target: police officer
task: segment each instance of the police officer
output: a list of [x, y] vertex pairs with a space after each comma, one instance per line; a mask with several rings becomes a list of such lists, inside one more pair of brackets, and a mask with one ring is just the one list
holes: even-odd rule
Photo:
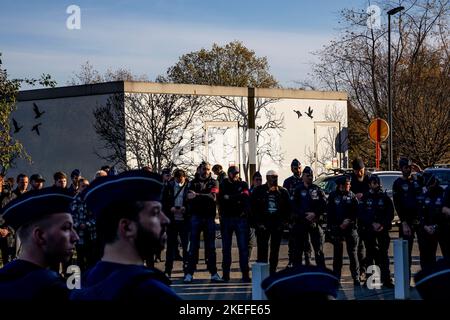
[[426, 269], [431, 268], [436, 262], [436, 254], [438, 243], [443, 250], [444, 258], [448, 254], [447, 250], [449, 245], [448, 241], [449, 223], [442, 211], [444, 204], [444, 190], [439, 184], [439, 180], [433, 175], [431, 175], [426, 182], [424, 190], [423, 196], [419, 198], [419, 220], [420, 222], [418, 232], [421, 268]]
[[6, 223], [16, 231], [21, 243], [21, 247], [17, 259], [5, 265], [0, 271], [0, 300], [31, 299], [40, 299], [50, 301], [68, 299], [68, 289], [65, 283], [58, 273], [50, 270], [53, 265], [69, 261], [75, 250], [75, 244], [79, 239], [73, 227], [73, 221], [69, 209], [72, 197], [67, 190], [51, 187], [28, 192], [8, 203], [2, 210], [2, 214]]
[[[290, 212], [290, 203], [288, 191], [284, 188], [278, 185], [278, 174], [273, 170], [269, 170], [266, 175], [267, 183], [255, 188], [251, 195], [252, 214], [256, 225], [257, 249], [257, 262], [270, 263], [270, 273], [275, 274], [279, 260], [279, 252], [284, 225], [287, 223]], [[270, 256], [268, 260], [269, 252], [269, 239], [270, 241]]]
[[[351, 175], [351, 190], [356, 196], [359, 201], [364, 194], [369, 191], [369, 181], [370, 173], [365, 170], [365, 165], [363, 159], [357, 156], [352, 162], [352, 167], [353, 171]], [[361, 278], [364, 278], [367, 265], [367, 262], [365, 256], [365, 250], [364, 243], [361, 238], [358, 238], [357, 253], [359, 263], [360, 267], [360, 274]]]
[[235, 233], [239, 252], [239, 263], [242, 274], [242, 282], [250, 282], [249, 271], [249, 255], [248, 251], [249, 233], [248, 212], [249, 214], [249, 191], [248, 184], [239, 178], [239, 168], [231, 165], [228, 169], [228, 178], [221, 183], [219, 190], [219, 202], [221, 217], [222, 250], [223, 256], [222, 266], [223, 270], [223, 281], [230, 281], [230, 271], [232, 259], [231, 251], [232, 247], [232, 241], [233, 233]]
[[293, 260], [294, 266], [301, 265], [303, 252], [305, 251], [304, 244], [308, 235], [309, 234], [315, 254], [316, 265], [325, 267], [325, 260], [323, 250], [324, 234], [319, 222], [320, 217], [325, 212], [326, 204], [325, 196], [321, 188], [313, 183], [313, 170], [308, 166], [304, 168], [302, 175], [302, 183], [298, 185], [294, 192], [293, 206], [294, 206], [292, 221], [294, 221], [293, 229], [295, 242]]
[[422, 195], [422, 186], [420, 182], [412, 176], [412, 161], [407, 158], [401, 158], [399, 161], [399, 167], [402, 172], [402, 177], [397, 178], [394, 182], [393, 187], [393, 198], [396, 211], [400, 219], [401, 223], [399, 230], [399, 237], [408, 241], [409, 257], [409, 262], [410, 268], [412, 260], [411, 257], [415, 234], [417, 233], [419, 221], [418, 210], [418, 204], [417, 197]]
[[161, 196], [163, 186], [162, 179], [160, 175], [142, 170], [133, 170], [119, 174], [98, 178], [83, 192], [83, 197], [89, 210], [93, 212], [97, 219], [97, 226], [98, 236], [104, 245], [102, 259], [88, 273], [82, 283], [83, 289], [74, 291], [70, 297], [74, 300], [109, 300], [150, 301], [162, 304], [171, 304], [180, 298], [169, 288], [170, 281], [161, 271], [144, 265], [144, 260], [157, 249], [162, 249], [166, 236], [166, 228], [170, 221], [162, 211]]
[[333, 260], [333, 270], [336, 276], [340, 279], [341, 275], [343, 255], [343, 241], [345, 241], [348, 255], [350, 262], [350, 270], [355, 285], [359, 285], [359, 262], [358, 264], [356, 249], [358, 241], [358, 234], [356, 228], [356, 222], [358, 207], [358, 201], [354, 193], [350, 192], [350, 178], [344, 175], [336, 179], [337, 187], [335, 191], [331, 192], [328, 198], [327, 213], [327, 227], [331, 229], [330, 233], [332, 237], [334, 249]]
[[[300, 161], [295, 158], [291, 163], [291, 170], [293, 174], [292, 176], [287, 178], [283, 183], [283, 187], [287, 189], [289, 193], [292, 202], [294, 197], [294, 192], [297, 186], [302, 183], [301, 175], [302, 169]], [[292, 257], [294, 242], [294, 234], [292, 231], [292, 223], [289, 224], [290, 230], [288, 246], [288, 254], [289, 260], [288, 265], [290, 268], [293, 264]], [[309, 237], [306, 237], [304, 247], [305, 265], [310, 265], [311, 248], [309, 240]]]
[[380, 267], [381, 276], [381, 280], [384, 286], [389, 288], [393, 287], [392, 281], [390, 277], [389, 260], [388, 252], [390, 243], [389, 231], [394, 217], [394, 209], [392, 201], [388, 195], [382, 191], [382, 187], [380, 179], [377, 175], [372, 175], [369, 179], [369, 191], [364, 194], [360, 201], [358, 216], [358, 231], [360, 239], [364, 240], [367, 256], [367, 263], [372, 264], [374, 263]]

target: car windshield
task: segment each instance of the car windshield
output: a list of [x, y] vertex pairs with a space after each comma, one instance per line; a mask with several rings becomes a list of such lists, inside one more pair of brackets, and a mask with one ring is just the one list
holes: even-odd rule
[[378, 175], [381, 181], [382, 187], [383, 190], [387, 190], [391, 191], [393, 187], [393, 185], [396, 179], [400, 177], [400, 175]]
[[335, 190], [336, 184], [334, 180], [335, 180], [336, 176], [326, 176], [324, 177], [319, 177], [314, 183], [318, 186], [327, 194], [328, 194]]
[[432, 174], [437, 177], [440, 182], [440, 185], [448, 186], [450, 183], [450, 170], [434, 170], [432, 171], [425, 171], [424, 174], [425, 179], [427, 180], [431, 174]]

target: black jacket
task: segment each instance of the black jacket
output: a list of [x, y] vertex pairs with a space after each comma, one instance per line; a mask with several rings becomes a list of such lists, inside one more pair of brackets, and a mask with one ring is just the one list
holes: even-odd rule
[[340, 226], [346, 218], [347, 219], [351, 220], [353, 228], [356, 227], [356, 223], [358, 208], [358, 201], [354, 193], [350, 191], [348, 192], [342, 192], [338, 190], [331, 192], [328, 198], [327, 213], [327, 222], [329, 226]]
[[303, 184], [299, 184], [294, 192], [294, 196], [293, 203], [294, 207], [292, 220], [295, 222], [305, 222], [305, 212], [314, 212], [316, 216], [316, 221], [318, 221], [325, 211], [326, 207], [326, 202], [324, 193], [320, 187], [314, 184], [307, 187]]
[[[230, 217], [243, 216], [248, 214], [249, 208], [249, 197], [250, 195], [248, 185], [245, 181], [236, 181], [232, 182], [228, 179], [226, 179], [220, 184], [219, 193], [219, 200], [220, 212], [221, 216]], [[224, 199], [226, 194], [230, 199]]]
[[216, 212], [216, 197], [219, 191], [218, 181], [210, 177], [204, 180], [199, 177], [196, 177], [189, 183], [188, 190], [197, 193], [197, 196], [191, 200], [187, 200], [189, 214], [198, 216], [215, 218]]
[[442, 210], [444, 203], [444, 191], [442, 187], [438, 186], [437, 188], [428, 190], [423, 194], [423, 197], [420, 197], [418, 201], [419, 205], [419, 221], [422, 226], [429, 225], [441, 225], [448, 224], [448, 219], [446, 219]]
[[351, 188], [350, 190], [355, 194], [361, 193], [363, 194], [367, 192], [369, 192], [369, 180], [370, 174], [366, 172], [363, 178], [363, 181], [359, 181], [355, 174], [353, 172], [350, 176], [351, 180]]
[[358, 213], [358, 226], [365, 230], [372, 230], [372, 223], [380, 223], [383, 227], [385, 231], [391, 229], [392, 221], [394, 217], [394, 208], [393, 203], [389, 196], [384, 192], [381, 189], [377, 192], [366, 192], [363, 196], [360, 201]]
[[251, 222], [257, 226], [262, 224], [268, 228], [277, 228], [288, 221], [290, 210], [290, 201], [288, 192], [284, 187], [279, 186], [276, 191], [270, 191], [267, 183], [253, 189], [251, 196], [251, 213], [252, 217]]
[[394, 181], [393, 188], [393, 197], [395, 208], [399, 217], [402, 222], [406, 222], [410, 224], [416, 224], [419, 222], [418, 219], [418, 199], [423, 196], [422, 193], [422, 187], [421, 183], [417, 180], [412, 178], [406, 179], [401, 177]]
[[293, 200], [293, 195], [297, 186], [302, 183], [302, 177], [293, 175], [283, 181], [283, 187], [287, 189], [289, 193], [291, 200]]
[[[170, 209], [174, 207], [175, 195], [174, 187], [176, 182], [175, 180], [170, 180], [164, 187], [162, 197], [162, 201], [163, 209], [164, 213], [168, 216], [171, 221], [173, 221], [173, 214]], [[183, 189], [179, 192], [183, 195], [183, 205], [186, 209], [187, 204], [186, 199], [187, 201], [186, 197], [188, 189], [189, 181], [186, 179]]]

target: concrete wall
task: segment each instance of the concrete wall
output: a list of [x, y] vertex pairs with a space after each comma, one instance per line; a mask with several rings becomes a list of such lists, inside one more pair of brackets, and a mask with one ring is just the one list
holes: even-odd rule
[[[75, 168], [80, 169], [83, 175], [91, 179], [98, 168], [105, 163], [96, 154], [103, 146], [93, 128], [94, 118], [92, 112], [97, 106], [106, 104], [108, 98], [115, 93], [141, 93], [150, 94], [154, 93], [196, 95], [218, 99], [222, 96], [232, 97], [246, 108], [248, 89], [244, 88], [147, 83], [141, 82], [113, 82], [99, 84], [24, 91], [19, 94], [18, 110], [12, 115], [23, 129], [14, 136], [21, 141], [34, 162], [29, 164], [22, 160], [17, 161], [17, 167], [8, 171], [7, 176], [15, 176], [22, 171], [27, 174], [40, 173], [47, 179], [47, 185], [52, 184], [52, 174], [60, 169], [68, 174]], [[273, 150], [278, 150], [282, 157], [281, 163], [273, 163], [267, 156], [257, 165], [264, 177], [267, 170], [274, 169], [279, 170], [280, 182], [290, 175], [290, 163], [293, 158], [298, 158], [304, 165], [312, 165], [318, 172], [324, 169], [324, 157], [317, 161], [316, 140], [324, 142], [326, 137], [318, 136], [318, 132], [313, 131], [318, 124], [328, 121], [337, 121], [341, 130], [345, 131], [347, 126], [347, 94], [340, 92], [327, 92], [275, 89], [255, 89], [255, 97], [275, 99], [268, 108], [275, 113], [275, 117], [284, 119], [281, 132], [274, 130], [267, 131], [260, 144], [268, 143]], [[206, 156], [205, 147], [197, 145], [193, 155], [185, 154], [197, 163]], [[192, 131], [196, 132], [203, 127], [205, 121], [212, 121], [211, 117], [205, 116], [201, 119], [197, 119]], [[340, 164], [346, 166], [347, 145], [337, 155], [336, 150], [330, 150], [340, 158]], [[46, 112], [40, 119], [34, 119], [33, 102]], [[40, 136], [31, 131], [32, 126], [40, 122]], [[209, 148], [223, 149], [222, 141], [218, 138], [219, 143], [212, 143]], [[256, 125], [263, 125], [265, 121], [263, 113], [256, 121]], [[310, 106], [313, 111], [313, 119], [307, 117], [306, 112]], [[300, 111], [303, 115], [299, 119], [294, 110]], [[241, 148], [239, 160], [244, 161]], [[321, 145], [318, 153], [325, 154]], [[241, 141], [246, 139], [241, 131]], [[186, 140], [191, 140], [188, 133]], [[230, 161], [234, 163], [235, 155]], [[234, 121], [236, 119], [221, 119]]]
[[[93, 110], [99, 105], [105, 104], [110, 95], [105, 93], [104, 95], [91, 95], [72, 97], [63, 97], [47, 99], [37, 99], [18, 102], [17, 109], [12, 116], [23, 128], [13, 136], [23, 143], [25, 149], [32, 159], [32, 163], [22, 160], [17, 160], [17, 167], [9, 170], [6, 175], [16, 177], [19, 173], [31, 174], [38, 173], [42, 174], [46, 180], [46, 186], [50, 186], [53, 182], [53, 173], [60, 170], [69, 175], [74, 168], [81, 170], [82, 175], [91, 180], [96, 172], [104, 163], [95, 153], [97, 151], [101, 153], [101, 144], [98, 139], [93, 126], [94, 121]], [[40, 110], [46, 111], [40, 118], [34, 119], [33, 103], [37, 104]], [[37, 123], [43, 123], [39, 126], [40, 136], [30, 129]]]

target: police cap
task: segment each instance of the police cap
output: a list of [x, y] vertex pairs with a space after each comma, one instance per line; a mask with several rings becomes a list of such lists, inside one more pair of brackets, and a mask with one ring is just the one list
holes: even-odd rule
[[342, 185], [346, 184], [347, 181], [350, 181], [350, 178], [346, 175], [343, 175], [339, 176], [336, 180], [336, 185]]
[[400, 158], [399, 163], [399, 167], [400, 169], [404, 167], [405, 166], [410, 166], [412, 165], [412, 161], [409, 159], [405, 157], [401, 157], [403, 158]]
[[56, 187], [52, 186], [38, 190], [34, 190], [27, 192], [10, 202], [2, 209], [1, 213], [6, 224], [16, 230], [22, 226], [51, 214], [62, 213], [70, 213], [70, 205], [73, 200], [73, 197], [70, 192], [66, 189]]
[[381, 181], [378, 175], [375, 174], [371, 174], [373, 175], [370, 175], [368, 182], [370, 183], [374, 182], [380, 185], [381, 185]]
[[84, 200], [87, 206], [94, 214], [98, 218], [105, 208], [115, 202], [120, 201], [161, 201], [161, 195], [163, 187], [162, 179], [161, 175], [143, 170], [130, 170], [115, 176], [106, 176], [95, 179], [89, 187], [84, 190], [81, 196]]

